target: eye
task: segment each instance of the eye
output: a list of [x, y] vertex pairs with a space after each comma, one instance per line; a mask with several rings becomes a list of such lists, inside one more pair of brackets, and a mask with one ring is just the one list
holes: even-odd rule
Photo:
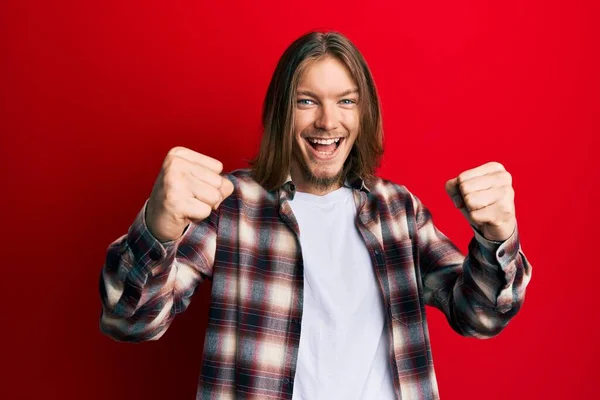
[[312, 100], [308, 99], [300, 99], [296, 102], [300, 105], [311, 105], [315, 103]]
[[344, 99], [340, 101], [343, 103], [341, 104], [347, 105], [356, 104], [356, 101], [352, 99]]

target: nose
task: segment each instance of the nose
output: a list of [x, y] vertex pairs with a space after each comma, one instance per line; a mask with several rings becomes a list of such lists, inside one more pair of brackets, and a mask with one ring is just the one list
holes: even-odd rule
[[315, 124], [316, 128], [328, 131], [336, 129], [338, 126], [338, 119], [336, 107], [334, 105], [324, 104], [319, 108], [319, 112]]

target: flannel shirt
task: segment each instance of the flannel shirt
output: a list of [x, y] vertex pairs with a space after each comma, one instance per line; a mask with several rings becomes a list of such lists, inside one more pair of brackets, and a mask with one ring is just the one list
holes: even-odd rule
[[[302, 324], [303, 290], [303, 262], [299, 239], [300, 232], [289, 203], [295, 192], [295, 186], [290, 177], [278, 190], [268, 191], [253, 180], [247, 168], [223, 174], [234, 184], [234, 191], [206, 220], [189, 224], [179, 239], [162, 243], [151, 234], [145, 223], [146, 201], [127, 233], [109, 245], [100, 278], [101, 311], [100, 331], [116, 340], [136, 342], [158, 339], [163, 335], [176, 315], [184, 311], [197, 287], [205, 279], [212, 279], [212, 299], [205, 339], [203, 362], [198, 384], [197, 399], [291, 399]], [[487, 240], [472, 224], [474, 233], [466, 256], [436, 227], [426, 206], [404, 186], [379, 178], [367, 181], [356, 178], [350, 180], [357, 209], [356, 226], [369, 252], [385, 307], [387, 333], [390, 339], [389, 358], [397, 398], [405, 400], [439, 399], [424, 306], [434, 306], [442, 311], [453, 329], [461, 335], [486, 338], [497, 335], [520, 309], [531, 274], [531, 266], [521, 249], [517, 227], [508, 240], [501, 242]]]

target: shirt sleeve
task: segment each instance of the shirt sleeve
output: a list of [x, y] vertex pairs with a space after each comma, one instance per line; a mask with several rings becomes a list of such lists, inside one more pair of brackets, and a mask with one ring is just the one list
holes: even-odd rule
[[146, 201], [127, 233], [109, 245], [99, 281], [99, 287], [102, 306], [100, 321], [100, 328], [103, 333], [118, 341], [140, 342], [159, 339], [166, 331], [176, 314], [183, 312], [189, 304], [191, 296], [203, 279], [211, 276], [215, 256], [218, 219], [218, 214], [214, 211], [206, 220], [188, 225], [179, 239], [167, 242], [161, 242], [153, 236], [146, 225], [145, 214], [148, 201]]
[[468, 252], [466, 256], [434, 225], [431, 213], [416, 196], [412, 195], [417, 222], [420, 266], [426, 303], [439, 309], [443, 312], [453, 329], [462, 335], [483, 338], [492, 337], [500, 333], [512, 318], [517, 314], [523, 303], [527, 286], [531, 278], [532, 268], [521, 248], [517, 225], [511, 236], [502, 242], [488, 240], [472, 225], [474, 236], [468, 246]]

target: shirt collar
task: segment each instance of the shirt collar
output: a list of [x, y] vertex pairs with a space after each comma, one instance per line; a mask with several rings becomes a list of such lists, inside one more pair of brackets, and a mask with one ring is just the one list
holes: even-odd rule
[[[352, 175], [347, 178], [344, 183], [344, 186], [354, 189], [364, 191], [369, 194], [370, 190], [366, 185], [365, 181], [361, 177]], [[292, 200], [296, 191], [296, 186], [293, 181], [289, 172], [284, 183], [280, 188], [289, 195]]]

